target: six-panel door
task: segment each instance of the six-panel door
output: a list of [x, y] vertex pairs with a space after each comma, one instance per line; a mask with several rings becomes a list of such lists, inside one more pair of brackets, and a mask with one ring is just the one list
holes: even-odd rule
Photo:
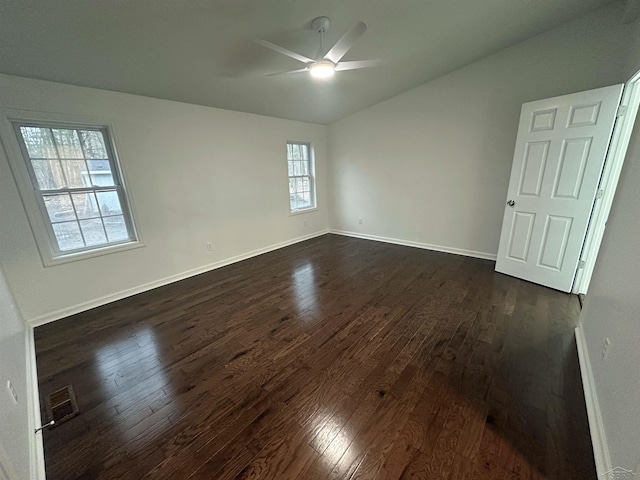
[[623, 86], [617, 85], [604, 88], [523, 104], [501, 234], [496, 266], [497, 271], [567, 292], [571, 289], [581, 252], [615, 120]]

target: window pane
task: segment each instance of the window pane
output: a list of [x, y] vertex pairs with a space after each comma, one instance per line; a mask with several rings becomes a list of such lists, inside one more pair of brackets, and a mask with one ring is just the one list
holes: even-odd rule
[[103, 219], [108, 238], [110, 242], [117, 241], [125, 240], [130, 238], [129, 236], [123, 216], [113, 216], [109, 217], [106, 217]]
[[92, 159], [87, 160], [87, 164], [91, 173], [111, 173], [111, 167], [108, 159], [102, 159], [98, 160]]
[[60, 158], [75, 159], [80, 159], [84, 158], [77, 133], [75, 130], [59, 129], [52, 129], [53, 136], [59, 152]]
[[114, 186], [115, 184], [112, 173], [110, 164], [108, 160], [88, 160], [87, 162], [89, 169], [90, 177], [92, 185], [99, 186]]
[[93, 192], [89, 192], [87, 193], [73, 193], [72, 196], [74, 206], [79, 219], [100, 217], [100, 214], [95, 196]]
[[84, 152], [87, 159], [108, 159], [108, 156], [103, 137], [103, 132], [99, 131], [91, 131], [81, 130], [80, 135], [84, 149]]
[[78, 223], [74, 221], [72, 222], [56, 223], [52, 225], [58, 244], [59, 249], [62, 251], [66, 251], [78, 248], [84, 247], [84, 244]]
[[304, 189], [303, 179], [301, 178], [297, 178], [296, 181], [296, 191], [299, 192], [303, 191]]
[[290, 194], [294, 194], [296, 191], [296, 180], [294, 179], [289, 179], [289, 190]]
[[306, 177], [302, 179], [303, 181], [303, 191], [310, 191], [310, 182], [308, 177]]
[[309, 165], [307, 161], [303, 161], [305, 162], [300, 162], [300, 169], [301, 175], [309, 175]]
[[101, 245], [107, 242], [105, 232], [101, 221], [98, 217], [97, 219], [81, 220], [79, 222], [83, 233], [86, 245], [89, 246]]
[[75, 215], [69, 194], [64, 194], [44, 195], [43, 198], [50, 220], [53, 223], [67, 221], [76, 219]]
[[296, 198], [294, 194], [291, 194], [290, 197], [290, 210], [292, 210], [292, 211], [297, 209], [297, 205]]
[[31, 160], [31, 164], [34, 171], [37, 183], [37, 188], [44, 190], [49, 190], [61, 188], [65, 187], [65, 182], [60, 163], [58, 160]]
[[292, 158], [295, 160], [299, 160], [301, 159], [300, 150], [300, 146], [296, 144], [295, 144], [293, 145], [292, 146]]
[[32, 127], [26, 127], [24, 126], [19, 128], [30, 158], [58, 158], [54, 144], [52, 139], [50, 130], [48, 128]]
[[309, 158], [308, 151], [308, 146], [306, 145], [301, 145], [300, 148], [301, 154], [301, 158], [305, 159], [305, 160]]
[[287, 146], [287, 159], [289, 160], [293, 158], [292, 147], [292, 145], [288, 143]]
[[304, 207], [302, 208], [307, 208], [311, 206], [310, 196], [310, 192], [304, 192], [302, 195], [301, 200], [299, 200], [299, 206]]
[[92, 185], [99, 186], [115, 186], [115, 183], [113, 177], [110, 172], [100, 172], [98, 173], [91, 173], [90, 177]]
[[103, 216], [107, 216], [111, 215], [122, 214], [122, 209], [118, 195], [117, 191], [105, 191], [97, 192], [98, 205]]
[[288, 176], [292, 176], [295, 175], [294, 170], [294, 163], [290, 161], [288, 161]]
[[72, 188], [84, 187], [91, 186], [90, 180], [84, 160], [63, 160], [61, 162], [67, 182], [67, 187]]

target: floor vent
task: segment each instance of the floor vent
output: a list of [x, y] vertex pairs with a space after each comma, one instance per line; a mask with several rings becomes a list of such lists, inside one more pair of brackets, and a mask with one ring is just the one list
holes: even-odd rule
[[76, 416], [79, 412], [75, 395], [72, 386], [69, 385], [50, 394], [46, 398], [46, 405], [48, 414], [50, 419], [55, 421], [54, 427]]

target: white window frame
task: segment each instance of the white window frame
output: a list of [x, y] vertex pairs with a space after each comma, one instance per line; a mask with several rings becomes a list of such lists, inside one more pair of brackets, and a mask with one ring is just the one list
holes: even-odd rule
[[308, 163], [309, 165], [309, 175], [297, 176], [288, 174], [289, 161], [288, 148], [285, 151], [287, 166], [287, 190], [289, 193], [289, 183], [290, 179], [308, 177], [310, 185], [310, 197], [311, 205], [308, 207], [296, 209], [291, 209], [290, 195], [288, 198], [290, 215], [296, 215], [317, 210], [316, 190], [315, 167], [315, 158], [313, 145], [311, 142], [297, 141], [293, 141], [287, 140], [286, 147], [290, 145], [306, 145], [309, 153]]
[[[115, 128], [112, 122], [100, 119], [77, 116], [30, 112], [7, 109], [0, 109], [0, 139], [5, 149], [10, 167], [24, 207], [44, 266], [48, 267], [140, 247], [144, 246], [136, 227], [131, 198], [127, 191], [125, 174], [120, 163], [114, 134]], [[120, 201], [126, 225], [132, 237], [128, 240], [67, 251], [59, 251], [46, 209], [39, 193], [33, 183], [28, 154], [23, 149], [23, 140], [19, 138], [19, 126], [26, 124], [35, 126], [101, 130], [105, 137], [105, 141], [114, 180], [118, 185]]]

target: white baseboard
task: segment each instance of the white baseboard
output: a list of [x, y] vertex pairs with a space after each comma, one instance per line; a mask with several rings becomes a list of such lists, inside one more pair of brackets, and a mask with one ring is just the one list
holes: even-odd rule
[[330, 229], [329, 233], [358, 238], [412, 247], [441, 252], [465, 256], [495, 261], [498, 255], [489, 253], [443, 246], [424, 243], [400, 239], [360, 233], [340, 230]]
[[27, 379], [29, 418], [28, 420], [30, 436], [30, 440], [29, 444], [31, 463], [30, 468], [32, 480], [44, 480], [46, 479], [42, 433], [41, 431], [36, 434], [33, 433], [41, 424], [39, 392], [34, 334], [34, 330], [32, 326], [27, 326], [26, 333]]
[[581, 326], [577, 326], [575, 330], [577, 349], [585, 399], [596, 467], [598, 478], [600, 478], [612, 469], [608, 446], [602, 418], [597, 396], [593, 374], [587, 348], [586, 340]]
[[250, 258], [329, 233], [327, 229], [316, 232], [258, 249], [250, 252], [232, 257], [180, 273], [159, 279], [155, 281], [124, 290], [79, 304], [52, 312], [27, 320], [28, 325], [35, 327], [106, 304], [162, 286], [187, 278], [213, 270]]

